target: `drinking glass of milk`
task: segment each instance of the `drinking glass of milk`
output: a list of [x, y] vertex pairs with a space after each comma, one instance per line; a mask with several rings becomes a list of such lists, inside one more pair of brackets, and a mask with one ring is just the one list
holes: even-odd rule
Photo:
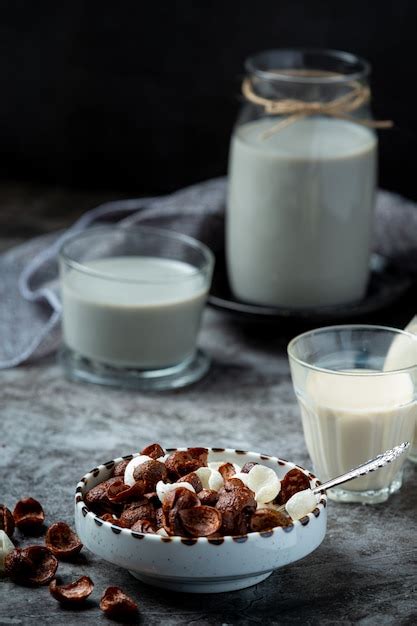
[[242, 87], [245, 103], [232, 136], [229, 163], [229, 185], [226, 227], [226, 252], [229, 280], [235, 296], [241, 300], [259, 304], [293, 308], [302, 308], [349, 303], [364, 297], [368, 282], [377, 163], [377, 139], [370, 119], [368, 82], [370, 67], [366, 61], [344, 52], [282, 49], [259, 53], [245, 62], [247, 76]]
[[[384, 451], [406, 441], [412, 442], [417, 411], [417, 336], [407, 332], [382, 326], [348, 325], [322, 328], [304, 333], [291, 341], [288, 350], [293, 384], [300, 408], [306, 444], [318, 477], [323, 481], [343, 473]], [[344, 502], [378, 503], [384, 501], [402, 486], [403, 457], [377, 472], [354, 480], [344, 486], [331, 489], [328, 494], [331, 499]], [[387, 358], [393, 345], [405, 355], [400, 369], [387, 367]]]
[[142, 226], [125, 228], [116, 226], [94, 228], [74, 235], [65, 242], [60, 252], [60, 267], [63, 319], [64, 346], [61, 352], [61, 360], [68, 376], [73, 379], [140, 389], [169, 389], [183, 386], [202, 378], [209, 366], [209, 358], [196, 344], [203, 310], [211, 280], [214, 256], [206, 246], [192, 238], [169, 231]]

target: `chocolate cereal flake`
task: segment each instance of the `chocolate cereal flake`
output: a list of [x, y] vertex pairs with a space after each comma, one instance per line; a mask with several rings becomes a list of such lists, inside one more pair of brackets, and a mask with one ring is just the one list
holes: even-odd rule
[[11, 538], [14, 532], [15, 526], [15, 522], [13, 516], [11, 512], [4, 504], [0, 504], [0, 530], [2, 530]]
[[48, 528], [45, 539], [45, 543], [48, 549], [57, 557], [63, 559], [69, 559], [77, 555], [83, 547], [83, 545], [74, 531], [64, 522], [60, 521], [53, 524]]
[[225, 463], [219, 467], [218, 470], [221, 475], [225, 481], [231, 479], [236, 473], [236, 471], [233, 464], [231, 463]]
[[41, 504], [36, 500], [30, 497], [29, 498], [25, 498], [18, 501], [13, 511], [13, 517], [16, 525], [24, 534], [37, 534], [41, 529], [45, 519], [45, 515]]
[[258, 509], [252, 516], [250, 522], [250, 527], [251, 531], [258, 532], [266, 531], [279, 526], [286, 527], [292, 524], [292, 520], [283, 513], [272, 509], [265, 508], [263, 509]]
[[181, 487], [170, 492], [166, 495], [162, 506], [163, 514], [163, 526], [169, 535], [180, 535], [184, 534], [184, 528], [179, 513], [180, 511], [200, 505], [200, 501], [195, 493], [185, 488]]
[[137, 532], [141, 533], [154, 534], [156, 533], [154, 526], [149, 520], [145, 519], [139, 519], [141, 520], [137, 520], [131, 527], [131, 530]]
[[253, 492], [238, 479], [227, 480], [224, 486], [219, 492], [219, 498], [216, 507], [222, 514], [222, 527], [221, 531], [223, 535], [235, 535], [246, 534], [249, 527], [250, 518], [255, 511], [257, 504]]
[[241, 473], [249, 473], [252, 468], [256, 465], [258, 465], [258, 463], [256, 462], [248, 462], [244, 464], [241, 470]]
[[138, 609], [138, 605], [118, 587], [111, 586], [106, 589], [100, 601], [100, 609], [109, 617], [117, 619], [134, 617], [136, 614]]
[[156, 460], [162, 457], [166, 454], [165, 453], [161, 446], [157, 443], [153, 443], [145, 447], [139, 454], [148, 456], [152, 459]]
[[121, 478], [120, 478], [107, 487], [107, 498], [110, 503], [115, 504], [123, 504], [143, 497], [146, 490], [146, 484], [142, 481], [137, 481], [131, 486], [125, 484]]
[[135, 468], [133, 474], [134, 481], [143, 482], [144, 484], [144, 493], [147, 493], [155, 491], [156, 484], [160, 481], [166, 482], [168, 478], [168, 473], [167, 468], [164, 463], [156, 460], [149, 460], [142, 463]]
[[48, 584], [54, 576], [59, 562], [49, 549], [43, 546], [36, 545], [21, 549], [17, 548], [7, 555], [5, 559], [5, 573], [15, 582], [22, 585], [37, 586]]
[[158, 507], [155, 511], [155, 525], [158, 530], [161, 528], [163, 528], [163, 522], [164, 518], [163, 511], [162, 507]]
[[128, 460], [123, 460], [115, 465], [112, 475], [114, 477], [122, 477], [124, 476], [125, 470], [129, 462]]
[[58, 585], [56, 579], [52, 580], [49, 586], [49, 590], [52, 596], [60, 603], [68, 605], [73, 605], [77, 606], [85, 602], [86, 600], [91, 594], [94, 588], [94, 582], [87, 576], [82, 576], [77, 580], [66, 585]]
[[198, 497], [202, 505], [213, 506], [217, 503], [218, 499], [218, 492], [214, 490], [208, 489], [202, 489], [202, 490], [198, 492]]
[[108, 513], [106, 513], [100, 517], [104, 521], [109, 522], [114, 525], [123, 528], [130, 528], [130, 525], [124, 521], [123, 521], [119, 518]]
[[201, 467], [207, 466], [208, 452], [207, 448], [190, 448], [184, 451], [175, 451], [169, 456], [165, 462], [166, 467], [168, 471], [169, 478], [174, 481], [178, 480], [180, 477], [195, 471]]
[[185, 475], [180, 478], [179, 478], [177, 482], [187, 482], [192, 485], [196, 493], [199, 493], [203, 488], [202, 482], [201, 481], [198, 475], [194, 472], [190, 472], [190, 473]]
[[281, 488], [274, 502], [279, 505], [283, 505], [296, 493], [310, 488], [310, 480], [302, 471], [296, 468], [294, 468], [288, 472], [287, 472], [281, 482]]
[[107, 512], [113, 512], [113, 509], [107, 495], [107, 491], [110, 486], [117, 481], [120, 481], [120, 477], [115, 476], [98, 484], [86, 493], [84, 499], [88, 507], [92, 509], [95, 513], [99, 514]]
[[126, 527], [130, 528], [139, 520], [147, 519], [152, 522], [154, 522], [156, 516], [156, 512], [151, 502], [145, 498], [144, 498], [139, 501], [126, 505], [123, 511], [120, 516], [120, 522]]
[[219, 510], [209, 506], [201, 505], [192, 508], [181, 510], [179, 512], [179, 516], [186, 533], [194, 537], [204, 537], [212, 535], [220, 530], [222, 523], [222, 516]]

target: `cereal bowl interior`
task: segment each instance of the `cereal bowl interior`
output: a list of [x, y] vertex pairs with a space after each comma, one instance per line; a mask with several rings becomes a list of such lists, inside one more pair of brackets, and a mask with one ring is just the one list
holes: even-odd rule
[[[323, 493], [314, 511], [285, 527], [280, 526], [263, 532], [249, 532], [245, 535], [210, 538], [198, 537], [162, 536], [158, 534], [146, 534], [117, 526], [109, 521], [105, 521], [89, 509], [84, 499], [88, 491], [111, 476], [115, 465], [123, 460], [129, 460], [138, 455], [129, 455], [104, 463], [85, 475], [77, 485], [75, 497], [75, 524], [80, 539], [89, 550], [111, 563], [128, 569], [133, 576], [148, 584], [177, 591], [201, 593], [214, 593], [242, 589], [263, 581], [276, 569], [305, 557], [320, 545], [325, 536], [327, 519], [326, 497]], [[228, 449], [209, 448], [209, 462], [221, 461], [243, 465], [249, 462], [259, 463], [274, 470], [280, 480], [293, 468], [298, 468], [308, 477], [312, 488], [319, 484], [315, 476], [295, 464], [275, 457]], [[167, 449], [170, 454], [175, 449]]]

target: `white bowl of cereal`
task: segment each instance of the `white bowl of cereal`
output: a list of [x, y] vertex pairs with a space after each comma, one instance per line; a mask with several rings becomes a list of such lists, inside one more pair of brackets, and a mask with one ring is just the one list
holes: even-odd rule
[[[315, 476], [298, 465], [273, 456], [222, 448], [181, 448], [162, 450], [158, 444], [152, 444], [139, 453], [115, 459], [98, 466], [86, 474], [77, 485], [75, 497], [75, 524], [80, 539], [87, 548], [109, 562], [127, 569], [142, 582], [176, 591], [199, 593], [214, 593], [242, 589], [263, 581], [275, 570], [307, 556], [321, 544], [326, 532], [327, 515], [325, 494], [312, 497], [312, 489], [320, 484]], [[305, 491], [307, 496], [305, 512], [297, 506], [291, 508], [289, 500], [300, 500], [299, 491]], [[277, 509], [286, 503], [294, 519]]]

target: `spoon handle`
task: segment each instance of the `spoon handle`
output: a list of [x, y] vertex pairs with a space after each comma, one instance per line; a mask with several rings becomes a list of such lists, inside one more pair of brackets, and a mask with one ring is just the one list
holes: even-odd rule
[[330, 480], [313, 489], [313, 493], [317, 494], [321, 492], [369, 473], [383, 467], [396, 459], [407, 450], [409, 446], [409, 442], [405, 442], [389, 450], [388, 450], [372, 459], [351, 470], [344, 474]]

